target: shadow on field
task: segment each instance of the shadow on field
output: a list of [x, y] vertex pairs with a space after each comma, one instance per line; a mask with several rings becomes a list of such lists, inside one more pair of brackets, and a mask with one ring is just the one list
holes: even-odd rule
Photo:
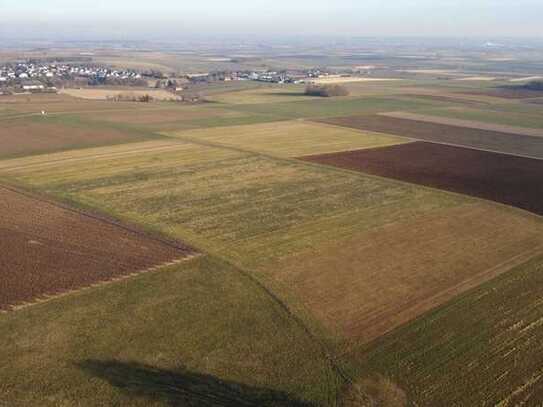
[[80, 368], [90, 375], [100, 378], [129, 395], [145, 398], [151, 401], [161, 401], [171, 406], [191, 407], [196, 406], [209, 407], [232, 406], [293, 407], [309, 407], [313, 404], [292, 399], [287, 394], [263, 388], [252, 387], [239, 383], [224, 381], [214, 376], [191, 372], [182, 369], [176, 370], [165, 370], [137, 363], [129, 363], [112, 360], [104, 361], [88, 360], [78, 364]]

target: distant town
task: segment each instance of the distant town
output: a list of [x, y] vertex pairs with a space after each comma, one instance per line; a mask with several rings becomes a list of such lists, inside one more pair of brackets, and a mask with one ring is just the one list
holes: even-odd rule
[[80, 63], [74, 64], [68, 63], [28, 61], [8, 64], [0, 66], [0, 94], [33, 92], [55, 92], [60, 88], [68, 87], [119, 86], [145, 87], [169, 89], [173, 92], [182, 91], [187, 85], [226, 81], [255, 81], [282, 84], [299, 84], [308, 83], [316, 79], [325, 77], [346, 76], [342, 74], [322, 69], [317, 69], [282, 71], [249, 71], [200, 73], [177, 75], [169, 75], [155, 70], [139, 71], [128, 69], [118, 69], [87, 63]]

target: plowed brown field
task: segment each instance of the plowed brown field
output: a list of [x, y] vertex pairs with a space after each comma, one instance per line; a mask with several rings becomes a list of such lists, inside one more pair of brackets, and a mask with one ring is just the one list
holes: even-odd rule
[[463, 128], [477, 129], [523, 136], [543, 137], [543, 129], [528, 128], [522, 127], [488, 123], [479, 121], [436, 116], [406, 112], [389, 112], [378, 114], [381, 116], [399, 119], [414, 120], [414, 121], [438, 124]]
[[455, 145], [536, 158], [543, 158], [543, 137], [511, 134], [504, 132], [473, 128], [461, 127], [450, 125], [374, 115], [376, 116], [355, 116], [331, 118], [318, 120], [325, 123], [368, 131], [378, 132], [432, 142]]
[[55, 295], [101, 282], [147, 270], [153, 267], [184, 258], [193, 252], [185, 246], [160, 240], [107, 220], [94, 217], [48, 202], [31, 197], [23, 193], [0, 186], [0, 310], [5, 310], [11, 307], [34, 301], [49, 295]]
[[524, 209], [543, 216], [543, 160], [532, 159], [465, 148], [422, 142], [406, 144], [369, 150], [363, 150], [306, 157], [304, 160], [337, 166], [343, 168], [357, 170], [372, 174], [442, 189], [487, 199]]

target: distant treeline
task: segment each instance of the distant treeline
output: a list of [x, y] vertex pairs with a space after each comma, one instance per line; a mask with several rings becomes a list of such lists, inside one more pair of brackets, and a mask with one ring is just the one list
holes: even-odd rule
[[543, 81], [539, 80], [540, 81], [532, 81], [524, 85], [522, 85], [523, 90], [524, 89], [536, 91], [543, 91]]
[[147, 103], [151, 102], [155, 99], [148, 94], [140, 95], [139, 95], [131, 93], [122, 93], [113, 96], [109, 96], [107, 99], [111, 101], [120, 102], [138, 102]]
[[311, 84], [306, 87], [305, 94], [309, 96], [327, 97], [346, 96], [350, 95], [348, 89], [343, 86], [339, 85], [319, 85]]

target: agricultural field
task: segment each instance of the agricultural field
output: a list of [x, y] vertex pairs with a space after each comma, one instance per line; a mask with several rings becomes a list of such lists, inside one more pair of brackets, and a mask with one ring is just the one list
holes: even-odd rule
[[515, 265], [541, 253], [543, 241], [541, 224], [533, 219], [481, 203], [464, 203], [442, 207], [419, 215], [389, 222], [366, 230], [358, 226], [348, 238], [338, 239], [311, 249], [304, 250], [287, 259], [282, 259], [273, 271], [274, 276], [293, 291], [331, 332], [341, 333], [345, 340], [340, 347], [344, 352], [354, 344], [366, 343], [463, 292], [506, 271]]
[[305, 87], [302, 85], [291, 85], [287, 87], [283, 86], [263, 86], [253, 89], [229, 92], [208, 96], [206, 99], [210, 101], [226, 104], [249, 104], [272, 103], [290, 102], [296, 100], [310, 100], [315, 99], [315, 97], [304, 95]]
[[122, 110], [107, 112], [97, 112], [81, 113], [77, 116], [83, 120], [97, 122], [112, 126], [118, 126], [131, 129], [140, 130], [145, 130], [150, 132], [167, 131], [208, 127], [218, 127], [232, 125], [247, 124], [273, 121], [278, 120], [272, 116], [248, 114], [206, 105], [190, 106], [174, 106], [163, 105], [158, 108], [146, 109], [141, 108], [136, 116], [133, 111]]
[[159, 241], [135, 230], [129, 230], [106, 220], [91, 217], [27, 195], [15, 190], [0, 187], [2, 198], [0, 202], [0, 229], [3, 243], [0, 255], [1, 263], [0, 310], [46, 298], [83, 287], [144, 271], [169, 263], [181, 260], [192, 254], [188, 247]]
[[271, 405], [284, 406], [333, 405], [341, 380], [321, 350], [307, 334], [267, 292], [236, 268], [216, 258], [201, 256], [189, 261], [107, 285], [91, 288], [81, 292], [5, 314], [0, 314], [0, 361], [0, 384], [1, 404], [21, 406], [30, 405], [50, 406], [82, 404], [88, 406], [120, 405], [125, 406], [150, 406], [190, 405], [201, 400], [207, 403], [232, 403], [235, 399], [237, 405]]
[[65, 120], [61, 118], [41, 116], [36, 116], [28, 118], [6, 119], [0, 121], [0, 138], [2, 142], [0, 146], [0, 158], [7, 158], [90, 147], [143, 141], [158, 137], [148, 133], [112, 127], [94, 125], [90, 126], [77, 120]]
[[[0, 98], [0, 141], [0, 175], [0, 231], [12, 239], [1, 239], [0, 263], [8, 264], [0, 291], [0, 361], [0, 405], [117, 405], [121, 406], [224, 405], [288, 407], [378, 405], [392, 393], [397, 406], [435, 406], [534, 403], [541, 396], [539, 343], [541, 314], [539, 281], [543, 255], [542, 160], [481, 151], [485, 149], [543, 158], [543, 137], [538, 136], [537, 115], [540, 107], [509, 98], [469, 94], [470, 90], [491, 91], [496, 82], [407, 79], [399, 81], [350, 83], [351, 96], [340, 98], [311, 98], [303, 94], [303, 87], [247, 84], [210, 88], [203, 104], [109, 102], [58, 95]], [[180, 55], [149, 54], [143, 63], [179, 69]], [[207, 56], [216, 65], [233, 65], [220, 57]], [[200, 66], [202, 57], [190, 56], [188, 64]], [[500, 114], [513, 122], [492, 120]], [[135, 53], [124, 57], [136, 65]], [[11, 308], [28, 301], [34, 305]]]
[[359, 114], [369, 114], [401, 110], [416, 110], [424, 108], [436, 107], [436, 103], [427, 101], [417, 100], [403, 100], [399, 98], [379, 96], [371, 97], [348, 97], [335, 99], [325, 98], [278, 103], [240, 104], [226, 106], [230, 109], [241, 112], [263, 114], [269, 114], [286, 119], [330, 117], [345, 116]]
[[543, 137], [543, 129], [534, 129], [522, 127], [494, 124], [470, 120], [458, 119], [412, 113], [404, 112], [391, 112], [379, 114], [382, 116], [403, 119], [418, 121], [437, 124], [483, 130], [493, 131], [515, 135], [526, 136]]
[[[195, 137], [192, 131], [168, 143], [159, 142], [94, 149], [71, 159], [68, 153], [2, 162], [0, 171], [12, 179], [82, 205], [100, 208], [107, 212], [160, 230], [252, 271], [291, 303], [316, 328], [336, 333], [332, 341], [345, 347], [353, 341], [369, 341], [480, 282], [507, 270], [507, 266], [531, 256], [541, 242], [541, 225], [534, 220], [488, 204], [369, 176], [306, 164], [299, 161], [282, 158], [283, 151], [269, 151], [265, 154], [226, 145], [215, 140]], [[365, 290], [381, 299], [366, 302], [367, 297], [356, 295]], [[418, 275], [405, 275], [406, 270], [418, 269]], [[299, 146], [314, 144], [309, 136]], [[337, 245], [330, 246], [329, 236], [334, 236]], [[377, 278], [376, 272], [383, 269], [390, 270]], [[469, 252], [472, 246], [479, 246], [478, 252]]]
[[238, 147], [250, 151], [256, 151], [282, 157], [291, 157], [302, 155], [386, 146], [407, 142], [408, 140], [398, 137], [384, 135], [368, 132], [364, 134], [353, 130], [302, 121], [283, 121], [274, 123], [243, 126], [234, 126], [226, 128], [221, 127], [209, 129], [201, 129], [190, 131], [182, 131], [164, 134], [186, 140], [207, 141], [213, 143], [233, 147]]
[[21, 94], [23, 95], [5, 96], [0, 96], [0, 118], [26, 117], [34, 115], [40, 115], [43, 109], [48, 113], [60, 114], [65, 113], [90, 112], [90, 111], [101, 112], [115, 110], [137, 110], [140, 106], [138, 105], [100, 100], [88, 100], [76, 98], [67, 95], [53, 94]]
[[510, 88], [504, 87], [500, 88], [496, 88], [484, 90], [473, 90], [469, 92], [469, 94], [478, 95], [497, 97], [507, 99], [525, 99], [541, 97], [541, 92], [527, 89], [508, 87]]
[[462, 120], [479, 122], [491, 125], [517, 127], [525, 129], [543, 129], [543, 118], [538, 110], [528, 109], [520, 109], [511, 103], [506, 105], [484, 106], [459, 106], [446, 108], [428, 109], [426, 115], [437, 116], [441, 118], [446, 118]]
[[491, 200], [543, 215], [543, 187], [540, 182], [543, 172], [543, 160], [532, 159], [465, 148], [422, 142], [416, 142], [398, 146], [368, 150], [362, 150], [305, 157], [305, 160], [361, 171], [367, 173], [447, 190]]
[[[465, 127], [461, 127], [423, 121], [397, 118], [378, 115], [360, 115], [325, 119], [319, 119], [324, 123], [367, 131], [378, 132], [431, 142], [474, 148], [484, 150], [541, 159], [543, 158], [543, 138], [539, 136], [529, 136], [513, 135], [509, 133]], [[506, 128], [507, 132], [511, 128]]]
[[113, 88], [104, 89], [84, 88], [72, 89], [62, 89], [59, 93], [71, 96], [77, 98], [95, 100], [107, 100], [123, 94], [126, 97], [138, 97], [148, 95], [154, 99], [164, 101], [176, 100], [176, 95], [163, 89], [131, 89], [121, 88], [117, 89]]
[[538, 256], [489, 282], [464, 294], [369, 345], [353, 350], [353, 355], [362, 356], [360, 376], [368, 378], [386, 377], [405, 392], [412, 405], [429, 406], [468, 405], [498, 405], [503, 406], [524, 405], [539, 406], [543, 396], [541, 382], [542, 349], [541, 308], [543, 265], [543, 256]]

